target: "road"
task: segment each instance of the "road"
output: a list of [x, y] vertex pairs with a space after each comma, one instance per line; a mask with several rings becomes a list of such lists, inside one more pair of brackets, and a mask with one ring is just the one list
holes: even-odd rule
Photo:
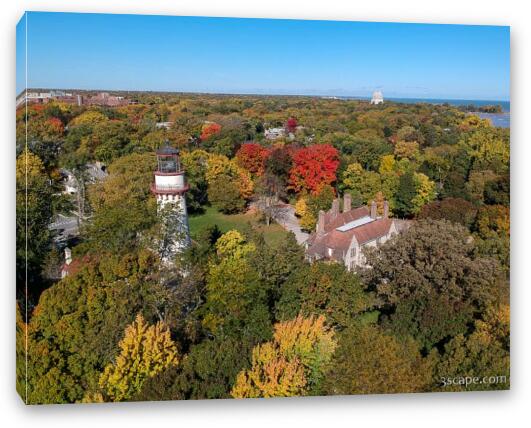
[[77, 216], [72, 216], [68, 217], [61, 214], [58, 214], [54, 222], [49, 224], [48, 228], [49, 230], [58, 231], [62, 235], [66, 237], [71, 236], [77, 236], [79, 232], [78, 227]]
[[293, 232], [296, 238], [298, 244], [302, 245], [308, 238], [309, 234], [301, 230], [298, 218], [295, 215], [295, 211], [294, 207], [288, 204], [283, 204], [281, 207], [281, 212], [277, 221], [279, 224], [287, 230]]

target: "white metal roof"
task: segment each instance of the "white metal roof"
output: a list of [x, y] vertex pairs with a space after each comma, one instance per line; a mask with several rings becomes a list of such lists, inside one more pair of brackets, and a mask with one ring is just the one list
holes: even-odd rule
[[345, 224], [341, 226], [336, 228], [336, 230], [343, 232], [347, 231], [352, 229], [366, 224], [376, 220], [369, 216], [365, 216]]

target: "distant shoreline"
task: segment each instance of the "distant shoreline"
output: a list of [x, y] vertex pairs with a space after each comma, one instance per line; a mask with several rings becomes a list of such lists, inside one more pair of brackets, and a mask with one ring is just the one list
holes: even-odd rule
[[[249, 92], [245, 93], [233, 92], [212, 92], [190, 91], [171, 91], [112, 89], [99, 88], [93, 89], [67, 88], [27, 88], [27, 91], [39, 91], [62, 90], [70, 92], [98, 92], [121, 93], [179, 94], [188, 95], [250, 96], [265, 97], [279, 96], [277, 97], [304, 97], [328, 99], [370, 101], [371, 95], [364, 96], [342, 95], [279, 93], [255, 93]], [[456, 106], [464, 106], [472, 104], [476, 106], [501, 105], [503, 112], [510, 112], [510, 101], [504, 100], [487, 100], [459, 99], [403, 97], [386, 97], [384, 92], [384, 100], [395, 102], [413, 104], [417, 103], [440, 104], [448, 104]], [[17, 93], [17, 97], [21, 96], [24, 90]]]

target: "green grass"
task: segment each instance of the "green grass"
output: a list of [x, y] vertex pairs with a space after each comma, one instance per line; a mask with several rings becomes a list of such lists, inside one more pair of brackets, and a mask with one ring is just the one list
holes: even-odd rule
[[241, 214], [227, 215], [220, 212], [215, 207], [206, 207], [204, 214], [189, 216], [190, 233], [193, 239], [202, 231], [210, 226], [217, 225], [220, 230], [224, 233], [234, 229], [239, 231], [245, 235], [251, 227], [263, 234], [266, 242], [272, 245], [276, 245], [286, 237], [287, 233], [279, 224], [273, 222], [269, 227], [258, 221], [257, 214]]

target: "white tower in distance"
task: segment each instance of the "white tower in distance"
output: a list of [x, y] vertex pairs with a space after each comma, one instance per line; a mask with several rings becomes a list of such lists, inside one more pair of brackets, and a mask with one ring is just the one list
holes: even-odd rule
[[156, 151], [157, 159], [157, 169], [154, 173], [154, 182], [151, 187], [151, 191], [156, 195], [158, 214], [164, 216], [163, 221], [165, 238], [162, 239], [160, 244], [162, 253], [162, 259], [166, 262], [172, 262], [175, 255], [180, 252], [189, 247], [190, 242], [188, 219], [185, 195], [189, 188], [186, 182], [184, 169], [181, 166], [179, 156], [179, 150], [171, 147], [167, 144]]
[[379, 105], [377, 104], [382, 104], [384, 101], [383, 95], [381, 91], [374, 91], [372, 95], [372, 100], [371, 98], [370, 104]]

